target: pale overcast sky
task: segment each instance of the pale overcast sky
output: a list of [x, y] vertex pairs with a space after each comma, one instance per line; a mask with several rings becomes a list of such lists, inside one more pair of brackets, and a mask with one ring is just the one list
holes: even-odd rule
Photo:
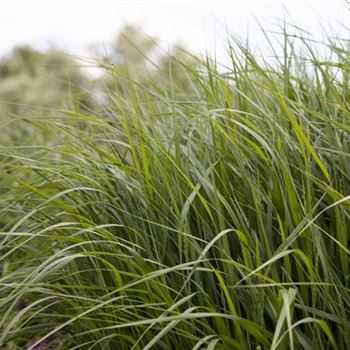
[[255, 17], [266, 29], [277, 28], [277, 23], [283, 19], [285, 10], [288, 20], [304, 28], [317, 36], [321, 36], [320, 24], [326, 29], [331, 28], [344, 37], [349, 37], [350, 19], [350, 12], [345, 5], [346, 0], [216, 0], [67, 0], [0, 0], [0, 56], [9, 51], [14, 45], [29, 44], [40, 49], [55, 46], [76, 55], [86, 55], [88, 46], [94, 43], [108, 44], [124, 24], [129, 23], [139, 24], [149, 34], [158, 37], [165, 47], [169, 44], [180, 41], [193, 50], [211, 49], [220, 42], [220, 37], [225, 37], [225, 30], [236, 36], [245, 37], [249, 29], [250, 40], [258, 44], [261, 38], [258, 33]]

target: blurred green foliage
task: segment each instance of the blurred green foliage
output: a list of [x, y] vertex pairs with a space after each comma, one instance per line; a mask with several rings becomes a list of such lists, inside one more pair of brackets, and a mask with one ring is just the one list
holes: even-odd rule
[[43, 108], [54, 108], [66, 106], [69, 100], [73, 97], [80, 100], [81, 106], [88, 106], [90, 102], [89, 94], [84, 91], [88, 83], [88, 79], [84, 76], [80, 70], [77, 62], [71, 57], [56, 50], [52, 50], [42, 53], [28, 46], [15, 47], [10, 54], [3, 58], [0, 64], [0, 113], [5, 116], [26, 114], [30, 111], [35, 112]]
[[[86, 62], [80, 61], [69, 55], [54, 49], [45, 52], [41, 52], [29, 46], [20, 46], [15, 48], [7, 55], [0, 60], [0, 111], [1, 121], [10, 116], [16, 116], [27, 117], [35, 115], [42, 115], [49, 116], [52, 109], [57, 115], [57, 108], [72, 108], [90, 112], [98, 107], [96, 96], [103, 92], [108, 95], [112, 92], [122, 93], [125, 89], [125, 82], [117, 82], [108, 74], [103, 73], [97, 78], [91, 78], [81, 70], [80, 64], [84, 66]], [[107, 53], [95, 50], [96, 57], [95, 66], [111, 67], [120, 71], [125, 71], [129, 77], [144, 82], [156, 79], [164, 84], [167, 80], [172, 83], [177, 82], [183, 91], [186, 79], [182, 64], [190, 57], [192, 66], [194, 66], [196, 59], [188, 54], [181, 45], [172, 46], [168, 52], [161, 51], [157, 38], [146, 35], [139, 27], [132, 25], [126, 25], [107, 49]]]

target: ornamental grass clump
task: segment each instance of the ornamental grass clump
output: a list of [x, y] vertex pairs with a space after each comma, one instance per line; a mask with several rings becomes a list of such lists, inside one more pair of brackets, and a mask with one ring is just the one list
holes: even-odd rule
[[1, 205], [0, 349], [39, 349], [50, 340], [60, 349], [140, 350], [209, 349], [226, 350], [279, 349], [350, 349], [349, 241], [350, 213], [350, 96], [349, 83], [350, 55], [345, 42], [338, 41], [328, 44], [329, 60], [321, 58], [310, 40], [300, 38], [296, 49], [293, 37], [285, 36], [282, 58], [277, 55], [270, 65], [239, 44], [229, 46], [230, 65], [222, 67], [209, 59], [188, 63], [176, 62], [176, 70], [151, 72], [149, 80], [130, 80], [126, 72], [111, 66], [105, 67], [116, 82], [115, 87], [107, 91], [102, 112], [83, 113], [78, 110], [62, 111], [54, 118], [24, 118], [23, 122], [36, 129], [40, 144], [34, 138], [23, 144], [1, 145]]

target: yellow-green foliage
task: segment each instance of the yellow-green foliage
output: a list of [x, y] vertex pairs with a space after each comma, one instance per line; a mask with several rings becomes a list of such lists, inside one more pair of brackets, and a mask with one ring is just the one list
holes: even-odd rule
[[[350, 248], [350, 110], [347, 72], [350, 68], [350, 54], [342, 40], [330, 44], [335, 61], [317, 60], [317, 52], [309, 40], [301, 40], [306, 56], [297, 55], [290, 37], [285, 36], [283, 59], [277, 57], [271, 66], [260, 62], [244, 45], [229, 46], [231, 65], [221, 68], [208, 58], [203, 62], [194, 58], [195, 64], [178, 60], [148, 79], [134, 79], [118, 66], [108, 64], [108, 72], [122, 90], [107, 88], [102, 113], [73, 110], [57, 115], [57, 119], [27, 118], [25, 125], [33, 129], [32, 139], [18, 139], [14, 146], [2, 143], [0, 170], [2, 189], [0, 216], [0, 349], [169, 350], [313, 350], [350, 350]], [[182, 69], [180, 82], [171, 67]], [[29, 76], [29, 66], [22, 75]]]

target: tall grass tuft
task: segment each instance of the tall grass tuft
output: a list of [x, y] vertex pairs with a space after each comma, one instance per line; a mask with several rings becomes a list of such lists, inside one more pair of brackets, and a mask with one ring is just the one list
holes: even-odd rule
[[23, 121], [36, 130], [39, 142], [33, 137], [24, 144], [1, 145], [1, 208], [0, 349], [67, 349], [132, 350], [149, 349], [170, 350], [335, 349], [350, 349], [350, 274], [349, 270], [350, 204], [350, 98], [349, 82], [350, 53], [343, 41], [328, 43], [329, 60], [321, 58], [311, 41], [301, 38], [296, 49], [293, 38], [285, 34], [283, 55], [270, 64], [261, 60], [242, 44], [229, 45], [230, 65], [223, 68], [210, 59], [174, 62], [165, 73], [159, 72], [147, 80], [133, 80], [112, 66], [106, 68], [115, 79], [115, 90], [109, 90], [102, 113], [84, 114], [76, 111], [64, 111], [55, 118], [28, 118]]

